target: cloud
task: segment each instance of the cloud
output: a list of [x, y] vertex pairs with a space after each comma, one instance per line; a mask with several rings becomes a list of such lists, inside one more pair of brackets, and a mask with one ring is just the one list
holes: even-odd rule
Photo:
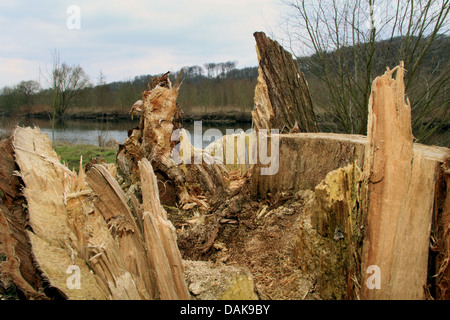
[[[27, 79], [39, 71], [18, 73], [18, 63], [23, 63], [28, 69], [32, 60], [35, 65], [51, 65], [51, 51], [58, 50], [62, 60], [70, 64], [80, 64], [94, 80], [101, 69], [109, 81], [121, 80], [135, 75], [160, 73], [169, 70], [177, 70], [183, 66], [233, 60], [239, 61], [239, 67], [257, 65], [254, 40], [252, 35], [254, 31], [266, 31], [274, 16], [274, 0], [171, 0], [159, 1], [129, 0], [125, 2], [100, 0], [92, 1], [57, 1], [43, 0], [34, 5], [24, 1], [4, 2], [0, 3], [0, 29], [9, 31], [1, 33], [0, 61], [16, 63], [0, 78], [0, 86], [9, 85], [22, 75]], [[67, 7], [74, 4], [80, 7], [81, 27], [78, 31], [67, 29], [66, 22], [68, 18]]]
[[6, 58], [0, 57], [0, 75], [8, 75], [8, 79], [2, 79], [4, 82], [3, 86], [8, 85], [16, 84], [24, 80], [39, 80], [39, 71], [40, 67], [39, 62], [33, 60], [29, 60], [17, 58]]

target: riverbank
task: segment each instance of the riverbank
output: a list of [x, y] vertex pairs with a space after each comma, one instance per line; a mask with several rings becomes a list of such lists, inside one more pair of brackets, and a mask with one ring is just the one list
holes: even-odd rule
[[97, 161], [103, 159], [108, 163], [116, 163], [116, 155], [118, 150], [118, 146], [104, 147], [100, 147], [92, 145], [84, 145], [65, 143], [57, 143], [53, 145], [55, 151], [60, 157], [61, 162], [66, 164], [69, 169], [75, 169], [77, 172], [79, 169], [81, 156], [83, 166], [89, 163], [90, 160]]
[[[219, 123], [223, 124], [241, 122], [252, 122], [251, 110], [243, 110], [239, 108], [231, 107], [223, 107], [212, 111], [206, 110], [203, 108], [194, 108], [188, 111], [183, 110], [183, 121], [188, 122], [201, 121], [205, 123]], [[95, 110], [77, 109], [70, 110], [64, 115], [63, 120], [85, 120], [110, 122], [115, 121], [130, 120], [131, 116], [129, 112], [120, 111], [116, 108], [112, 108], [109, 110], [102, 108], [104, 110], [93, 109]], [[51, 116], [49, 112], [44, 108], [31, 108], [28, 112], [22, 112], [0, 111], [0, 116], [17, 118], [42, 119], [49, 119]], [[140, 117], [138, 116], [134, 116], [135, 119]]]

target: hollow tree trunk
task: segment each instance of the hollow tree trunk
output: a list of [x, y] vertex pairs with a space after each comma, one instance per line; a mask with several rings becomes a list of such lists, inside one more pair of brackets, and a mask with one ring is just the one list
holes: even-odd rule
[[318, 130], [308, 85], [304, 75], [300, 70], [298, 64], [292, 57], [292, 55], [282, 48], [277, 42], [270, 39], [262, 32], [255, 32], [254, 36], [256, 40], [256, 45], [259, 64], [259, 74], [255, 91], [255, 109], [252, 113], [255, 129], [279, 129], [281, 133], [293, 130], [304, 132], [317, 132]]

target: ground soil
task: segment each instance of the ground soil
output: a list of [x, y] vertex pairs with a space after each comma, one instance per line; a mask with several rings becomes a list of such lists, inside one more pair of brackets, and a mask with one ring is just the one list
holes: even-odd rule
[[258, 295], [263, 300], [289, 300], [318, 299], [314, 281], [303, 274], [296, 264], [295, 246], [300, 221], [302, 217], [304, 205], [310, 197], [311, 192], [302, 192], [294, 194], [286, 193], [274, 196], [263, 202], [258, 202], [250, 197], [249, 184], [247, 179], [242, 185], [235, 196], [221, 204], [214, 212], [206, 215], [195, 210], [184, 212], [172, 207], [167, 209], [171, 220], [178, 232], [178, 243], [183, 259], [188, 260], [207, 260], [228, 265], [246, 266], [253, 276]]

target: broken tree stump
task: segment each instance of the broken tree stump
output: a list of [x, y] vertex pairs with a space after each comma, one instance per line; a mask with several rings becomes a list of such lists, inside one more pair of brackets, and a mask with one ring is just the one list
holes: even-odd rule
[[405, 101], [404, 74], [404, 67], [401, 65], [374, 80], [369, 106], [368, 140], [365, 159], [365, 174], [367, 181], [366, 193], [367, 205], [367, 223], [363, 249], [362, 268], [361, 299], [424, 299], [427, 282], [431, 223], [435, 199], [435, 188], [438, 171], [443, 163], [450, 157], [450, 153], [444, 148], [437, 148], [432, 152], [420, 146], [414, 147], [411, 125], [411, 110], [409, 101]]
[[292, 57], [292, 55], [285, 50], [275, 41], [269, 38], [262, 32], [255, 32], [254, 34], [259, 64], [259, 74], [255, 91], [255, 99], [254, 97], [255, 108], [252, 114], [255, 130], [264, 129], [268, 130], [273, 129], [278, 129], [281, 133], [285, 133], [295, 130], [302, 132], [317, 132], [318, 130], [308, 85], [304, 75], [300, 70], [298, 64]]
[[[369, 136], [305, 133], [279, 134], [279, 169], [276, 174], [264, 176], [259, 173], [263, 165], [258, 163], [253, 167], [250, 183], [251, 192], [255, 199], [262, 199], [284, 192], [295, 192], [306, 189], [315, 191], [311, 206], [302, 218], [298, 240], [296, 245], [298, 264], [306, 275], [318, 282], [317, 290], [323, 299], [424, 299], [426, 290], [433, 291], [432, 297], [443, 298], [450, 283], [448, 263], [449, 250], [448, 213], [448, 170], [450, 151], [444, 148], [414, 144], [411, 129], [409, 103], [405, 102], [403, 83], [403, 68], [399, 67], [374, 80], [370, 109]], [[371, 286], [372, 270], [381, 270], [380, 288]], [[434, 219], [433, 234], [431, 230], [432, 215]], [[355, 174], [360, 168], [364, 175]]]
[[279, 134], [279, 165], [278, 172], [274, 175], [262, 175], [260, 169], [268, 166], [260, 163], [255, 164], [252, 169], [252, 174], [250, 178], [251, 184], [251, 193], [254, 198], [265, 199], [268, 193], [273, 195], [285, 191], [295, 192], [306, 189], [313, 190], [326, 176], [330, 172], [339, 168], [344, 167], [355, 162], [361, 169], [363, 166], [366, 137], [358, 135], [330, 134], [326, 133], [290, 133], [290, 134]]

